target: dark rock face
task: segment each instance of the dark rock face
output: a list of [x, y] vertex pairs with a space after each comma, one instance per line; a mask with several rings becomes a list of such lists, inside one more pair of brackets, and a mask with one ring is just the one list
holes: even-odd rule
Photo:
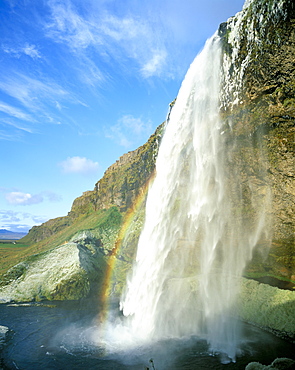
[[2, 354], [4, 349], [8, 342], [9, 338], [10, 337], [11, 337], [12, 332], [8, 327], [0, 325], [0, 369], [5, 369], [3, 362], [3, 358]]
[[93, 195], [93, 204], [96, 209], [107, 208], [113, 205], [117, 206], [123, 212], [131, 207], [140, 190], [150, 178], [155, 168], [155, 162], [161, 137], [164, 129], [163, 123], [150, 138], [147, 143], [136, 150], [125, 154], [105, 172], [103, 178], [96, 183]]
[[[220, 26], [219, 33], [223, 40], [224, 58], [225, 62], [232, 63], [223, 81], [224, 89], [222, 97], [222, 116], [232, 131], [232, 136], [236, 143], [229, 169], [229, 174], [239, 172], [240, 180], [243, 185], [244, 213], [251, 212], [250, 207], [256, 195], [264, 196], [268, 186], [271, 193], [271, 207], [266, 211], [270, 234], [260, 244], [260, 253], [256, 250], [247, 271], [251, 275], [270, 275], [291, 280], [295, 280], [295, 148], [295, 8], [293, 0], [284, 0], [280, 2], [257, 0], [249, 3], [248, 7], [243, 10], [243, 17], [236, 16]], [[230, 171], [232, 166], [236, 167], [234, 171]], [[232, 35], [238, 29], [238, 35]], [[267, 246], [270, 242], [269, 252]]]

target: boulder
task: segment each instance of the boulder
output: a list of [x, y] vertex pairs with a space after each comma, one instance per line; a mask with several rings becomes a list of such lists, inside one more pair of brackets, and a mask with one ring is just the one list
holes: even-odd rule
[[295, 361], [291, 359], [287, 358], [277, 358], [270, 364], [272, 365], [262, 365], [261, 363], [257, 362], [252, 362], [247, 365], [245, 369], [246, 370], [291, 370], [295, 368]]
[[20, 263], [13, 267], [5, 274], [0, 292], [0, 302], [4, 303], [13, 301], [18, 302], [22, 302], [46, 300], [76, 300], [87, 296], [97, 280], [101, 280], [106, 268], [105, 258], [101, 247], [100, 240], [95, 238], [90, 231], [78, 233], [68, 242], [46, 252], [35, 255]]

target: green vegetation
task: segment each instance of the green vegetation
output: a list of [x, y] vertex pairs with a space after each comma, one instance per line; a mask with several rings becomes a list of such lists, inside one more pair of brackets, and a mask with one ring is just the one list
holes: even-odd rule
[[14, 265], [14, 261], [16, 261], [20, 262], [22, 259], [22, 254], [29, 248], [28, 244], [24, 244], [20, 242], [16, 244], [12, 243], [6, 243], [1, 242], [0, 245], [0, 274], [6, 272], [7, 269], [13, 265]]
[[28, 244], [26, 244], [19, 242], [10, 242], [12, 241], [6, 242], [0, 241], [0, 250], [2, 250], [8, 248], [13, 248], [15, 249], [20, 248], [24, 248], [28, 247]]
[[[235, 217], [243, 217], [244, 225], [250, 228], [256, 215], [252, 206], [258, 197], [266, 197], [269, 183], [272, 191], [272, 209], [267, 210], [267, 216], [272, 220], [271, 236], [266, 235], [269, 248], [266, 253], [253, 252], [253, 257], [245, 270], [245, 276], [255, 278], [268, 276], [287, 281], [294, 281], [295, 262], [294, 253], [294, 161], [295, 73], [294, 66], [295, 52], [294, 20], [285, 17], [280, 11], [273, 17], [274, 0], [253, 1], [246, 11], [247, 15], [240, 26], [241, 36], [233, 70], [238, 77], [238, 67], [243, 66], [241, 94], [238, 104], [222, 112], [221, 116], [228, 138], [228, 150], [231, 154], [227, 164], [229, 184], [238, 178], [241, 185], [232, 192], [232, 202], [235, 208]], [[126, 274], [132, 263], [144, 217], [144, 204], [129, 218], [138, 197], [144, 193], [144, 187], [152, 176], [160, 140], [165, 128], [163, 123], [150, 138], [147, 143], [134, 151], [124, 155], [106, 171], [102, 179], [97, 182], [93, 191], [86, 192], [74, 201], [72, 208], [67, 216], [54, 219], [32, 229], [29, 234], [15, 245], [0, 246], [1, 257], [0, 266], [0, 274], [4, 273], [10, 268], [20, 262], [25, 261], [14, 271], [17, 276], [25, 268], [25, 264], [43, 253], [69, 241], [78, 233], [89, 230], [96, 238], [102, 264], [108, 264], [111, 284], [106, 288], [113, 293], [122, 291]], [[225, 22], [220, 28], [220, 35], [223, 39], [225, 52], [229, 58], [234, 46], [229, 43], [231, 30]], [[179, 199], [176, 199], [172, 212], [177, 212]], [[57, 293], [64, 297], [63, 287], [59, 286]], [[264, 9], [262, 19], [256, 17]], [[251, 23], [251, 33], [246, 32]], [[88, 290], [86, 285], [78, 289]], [[183, 242], [182, 253], [186, 253]], [[175, 101], [169, 105], [172, 110]], [[104, 276], [95, 278], [103, 280]], [[104, 265], [99, 270], [104, 271]], [[73, 284], [73, 294], [76, 289]]]
[[31, 245], [25, 244], [20, 240], [19, 244], [6, 244], [0, 245], [1, 256], [0, 275], [4, 274], [8, 269], [20, 262], [29, 258], [34, 258], [32, 256], [47, 251], [65, 243], [71, 239], [77, 232], [87, 230], [92, 230], [97, 237], [101, 238], [106, 249], [112, 248], [112, 244], [116, 238], [123, 217], [116, 207], [113, 207], [107, 210], [93, 211], [91, 213], [78, 217], [72, 224], [53, 234], [51, 236]]
[[[34, 226], [20, 242], [28, 246], [24, 248], [5, 248], [6, 255], [1, 257], [0, 272], [0, 280], [3, 286], [10, 281], [26, 274], [26, 268], [37, 261], [47, 259], [48, 253], [53, 253], [56, 247], [64, 245], [69, 249], [72, 241], [76, 242], [77, 235], [82, 235], [81, 240], [77, 241], [80, 247], [91, 249], [91, 244], [95, 240], [95, 249], [99, 251], [95, 277], [90, 278], [96, 281], [98, 291], [102, 283], [105, 291], [110, 290], [114, 293], [120, 292], [125, 282], [127, 272], [131, 266], [139, 234], [141, 229], [144, 210], [144, 202], [145, 188], [154, 171], [155, 160], [164, 127], [163, 123], [144, 145], [134, 151], [124, 155], [106, 171], [102, 179], [97, 182], [93, 191], [87, 191], [74, 200], [71, 210], [67, 216], [50, 220], [39, 226]], [[86, 281], [82, 276], [76, 283], [71, 283], [71, 298], [76, 288], [86, 294], [91, 286], [75, 286]], [[53, 295], [61, 299], [66, 295], [61, 285]], [[103, 274], [108, 272], [112, 278], [110, 286], [106, 286], [104, 282], [107, 278]], [[87, 237], [90, 232], [92, 236], [92, 241]], [[142, 204], [139, 211], [138, 203]], [[50, 298], [46, 292], [46, 297]]]
[[131, 207], [138, 194], [140, 189], [147, 183], [153, 173], [155, 166], [155, 159], [157, 155], [158, 148], [164, 128], [164, 124], [161, 124], [150, 138], [147, 143], [136, 150], [128, 153], [123, 156], [105, 172], [103, 178], [96, 183], [92, 201], [95, 208], [108, 208], [115, 204], [119, 207], [120, 211], [125, 212]]

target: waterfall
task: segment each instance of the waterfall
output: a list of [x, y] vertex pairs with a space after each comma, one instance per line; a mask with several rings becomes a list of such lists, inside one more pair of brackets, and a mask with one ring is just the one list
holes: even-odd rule
[[160, 147], [156, 163], [156, 176], [147, 196], [145, 223], [139, 240], [136, 261], [121, 300], [121, 306], [124, 316], [128, 316], [130, 328], [137, 338], [145, 340], [156, 340], [160, 338], [182, 337], [195, 335], [207, 340], [213, 353], [225, 353], [231, 361], [235, 360], [239, 335], [238, 325], [234, 313], [239, 280], [264, 227], [264, 214], [260, 210], [261, 203], [251, 205], [255, 208], [255, 223], [247, 223], [238, 207], [234, 207], [235, 202], [241, 198], [240, 179], [239, 173], [228, 173], [235, 145], [230, 128], [226, 127], [220, 117], [220, 87], [224, 67], [222, 63], [222, 45], [219, 37], [216, 33], [206, 44], [203, 50], [196, 58], [190, 67], [180, 89], [176, 102], [171, 112]]

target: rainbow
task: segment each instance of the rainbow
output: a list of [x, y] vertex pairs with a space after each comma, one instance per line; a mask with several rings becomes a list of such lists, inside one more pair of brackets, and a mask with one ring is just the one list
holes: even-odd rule
[[142, 205], [146, 198], [147, 193], [151, 184], [155, 177], [155, 170], [152, 174], [148, 179], [143, 187], [141, 188], [139, 193], [125, 214], [123, 220], [123, 222], [116, 240], [113, 248], [110, 253], [108, 261], [108, 266], [105, 273], [100, 295], [100, 304], [101, 306], [99, 316], [99, 322], [102, 323], [106, 321], [108, 312], [109, 296], [110, 291], [110, 286], [112, 279], [112, 275], [116, 264], [117, 258], [116, 258], [126, 234], [133, 220], [135, 215], [138, 211]]

